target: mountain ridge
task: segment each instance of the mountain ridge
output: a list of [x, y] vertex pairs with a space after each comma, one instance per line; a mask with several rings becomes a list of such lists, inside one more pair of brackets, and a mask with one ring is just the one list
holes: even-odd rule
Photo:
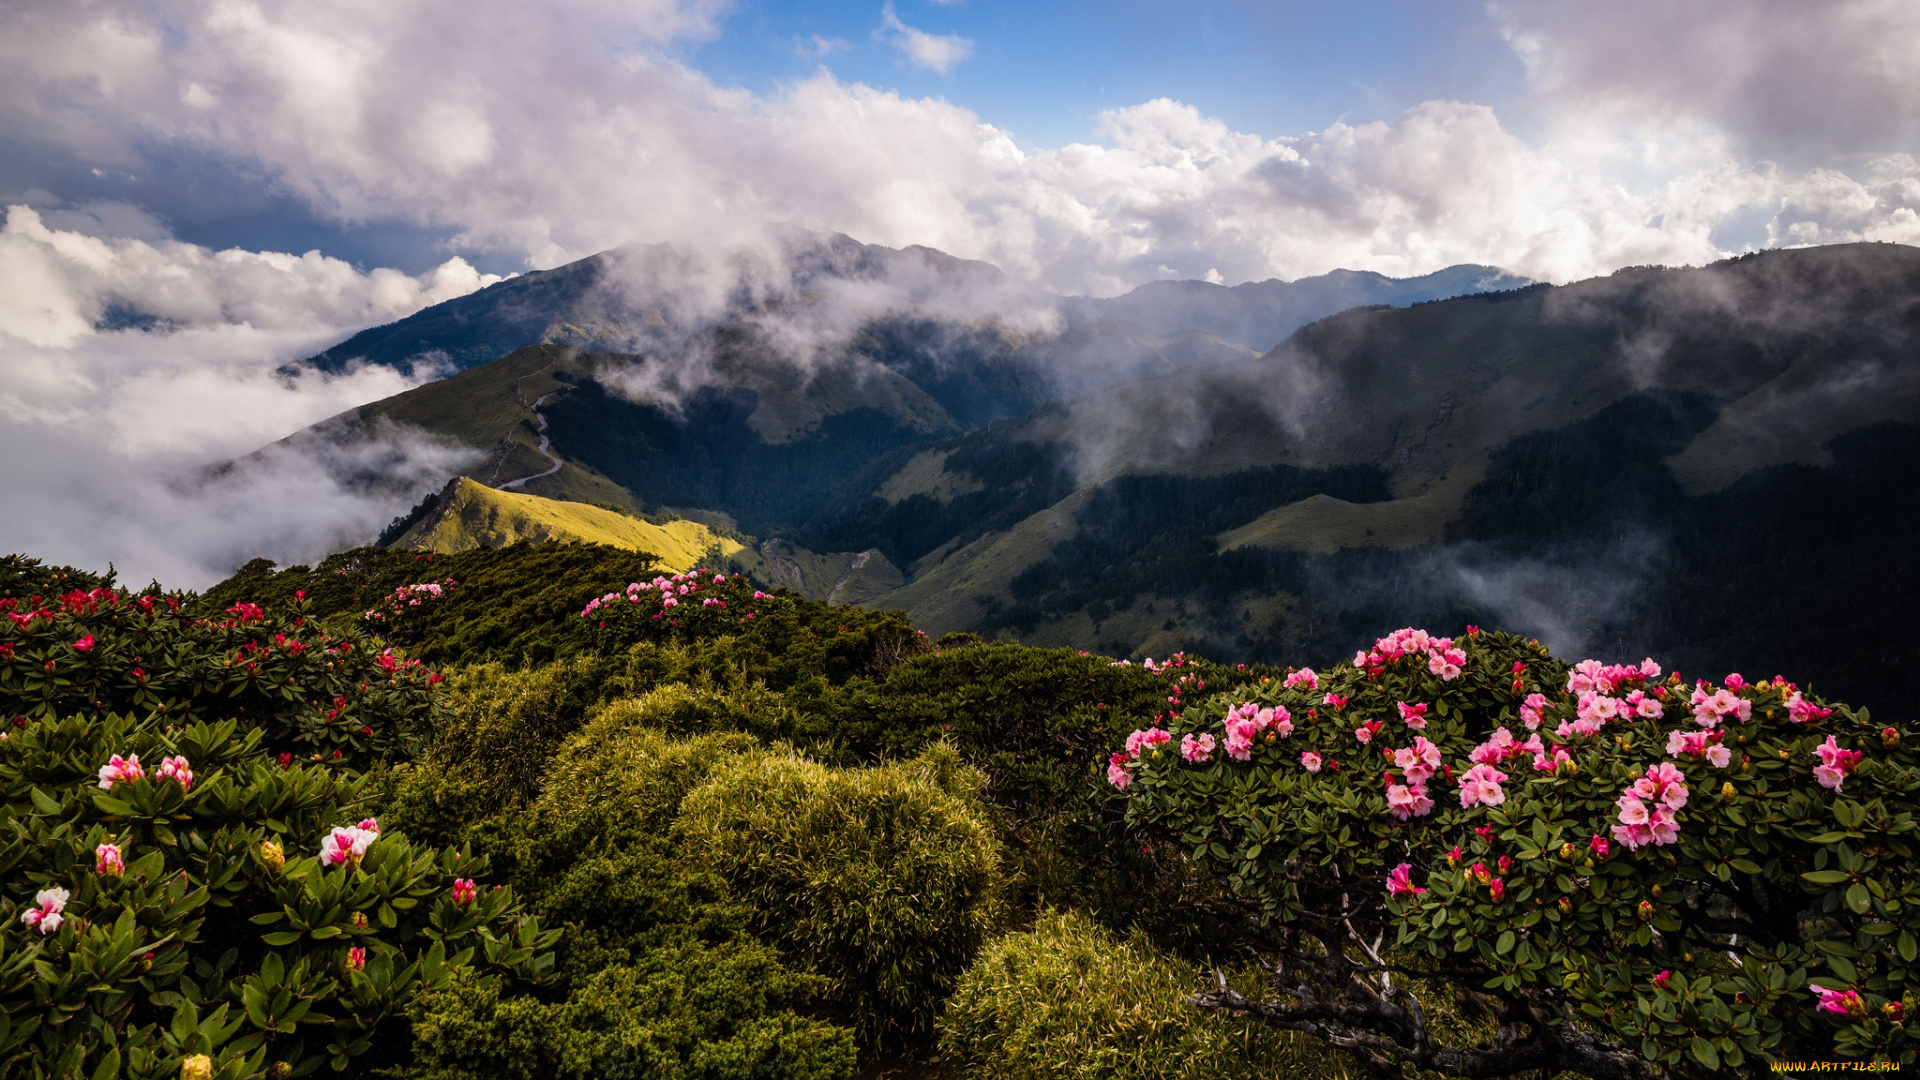
[[[1688, 547], [1680, 530], [1725, 492], [1791, 486], [1835, 469], [1836, 485], [1865, 498], [1869, 533], [1900, 519], [1861, 477], [1897, 473], [1900, 432], [1920, 418], [1920, 251], [1895, 245], [1841, 245], [1764, 253], [1700, 268], [1630, 270], [1562, 286], [1535, 285], [1400, 307], [1362, 306], [1309, 321], [1262, 355], [1218, 337], [1155, 338], [1130, 322], [1075, 325], [1075, 360], [1101, 365], [1091, 379], [1041, 377], [1036, 343], [998, 327], [902, 318], [876, 322], [795, 382], [697, 386], [675, 397], [635, 393], [631, 381], [659, 360], [541, 345], [355, 412], [355, 422], [417, 422], [478, 449], [499, 445], [502, 476], [534, 471], [531, 395], [546, 392], [553, 451], [566, 464], [538, 494], [711, 520], [783, 547], [783, 561], [831, 589], [869, 551], [900, 574], [864, 578], [863, 602], [906, 609], [923, 629], [981, 631], [1127, 654], [1183, 646], [1247, 657], [1339, 654], [1353, 628], [1389, 620], [1532, 619], [1538, 631], [1635, 648], [1686, 642], [1633, 638], [1693, 625], [1645, 596], [1680, 560], [1706, 567], [1700, 581], [1761, 572], [1731, 545], [1725, 564]], [[746, 328], [712, 340], [746, 366], [785, 363]], [[1556, 629], [1526, 597], [1545, 588], [1582, 597]], [[1752, 527], [1808, 560], [1844, 541], [1801, 542], [1767, 517]], [[873, 390], [897, 381], [924, 390], [923, 406], [889, 412]], [[1863, 549], [1892, 580], [1904, 581], [1877, 540]], [[1378, 593], [1368, 574], [1408, 583], [1396, 594]], [[1619, 506], [1603, 510], [1578, 501], [1585, 489]], [[1490, 513], [1490, 507], [1538, 505], [1539, 514]], [[1890, 422], [1890, 433], [1862, 443], [1856, 434]], [[1715, 630], [1736, 651], [1759, 644]], [[1559, 522], [1594, 517], [1586, 534]]]

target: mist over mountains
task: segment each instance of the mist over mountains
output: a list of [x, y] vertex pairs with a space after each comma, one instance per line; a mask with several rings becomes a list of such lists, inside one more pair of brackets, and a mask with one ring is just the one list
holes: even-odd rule
[[317, 363], [450, 364], [457, 374], [351, 412], [287, 441], [287, 447], [352, 445], [406, 430], [468, 455], [463, 474], [487, 484], [658, 517], [692, 517], [754, 544], [757, 567], [860, 568], [870, 605], [903, 608], [928, 632], [962, 629], [1139, 656], [1192, 647], [1221, 658], [1326, 661], [1388, 624], [1494, 624], [1609, 657], [1803, 673], [1874, 705], [1920, 645], [1896, 615], [1916, 598], [1907, 553], [1920, 395], [1920, 250], [1887, 244], [1773, 251], [1696, 269], [1635, 268], [1562, 287], [1533, 286], [1488, 267], [1461, 267], [1406, 281], [1342, 272], [1285, 284], [1156, 283], [1108, 300], [1039, 296], [986, 264], [832, 238], [727, 262], [657, 248], [625, 249], [509, 281], [350, 338]]

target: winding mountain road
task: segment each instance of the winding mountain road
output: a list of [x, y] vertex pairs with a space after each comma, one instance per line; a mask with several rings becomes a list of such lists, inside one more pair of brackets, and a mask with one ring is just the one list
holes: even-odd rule
[[544, 414], [539, 411], [541, 406], [558, 391], [553, 391], [538, 398], [529, 407], [536, 419], [539, 438], [538, 451], [552, 462], [551, 466], [545, 470], [520, 477], [498, 485], [499, 491], [517, 488], [531, 481], [557, 473], [563, 467], [563, 461], [549, 451], [550, 441], [547, 432], [548, 422]]

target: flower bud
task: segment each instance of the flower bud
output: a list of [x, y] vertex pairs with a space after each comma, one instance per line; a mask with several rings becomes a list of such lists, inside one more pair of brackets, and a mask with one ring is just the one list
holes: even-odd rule
[[211, 1058], [205, 1054], [196, 1054], [184, 1058], [181, 1063], [181, 1080], [211, 1080], [213, 1073]]
[[1893, 726], [1882, 729], [1881, 740], [1884, 748], [1893, 749], [1899, 745], [1901, 738], [1900, 733]]
[[1575, 853], [1575, 846], [1570, 842], [1562, 844], [1559, 850], [1559, 855], [1562, 860], [1571, 861]]
[[1791, 759], [1791, 755], [1788, 749], [1783, 747], [1778, 752], [1779, 759], [1783, 761], [1787, 761]]
[[1729, 781], [1723, 783], [1720, 795], [1723, 802], [1731, 803], [1736, 798], [1736, 790], [1733, 784]]
[[96, 873], [102, 876], [122, 877], [124, 871], [124, 865], [121, 851], [116, 844], [104, 843], [96, 847]]
[[1503, 900], [1505, 892], [1505, 886], [1501, 879], [1495, 878], [1487, 884], [1490, 891], [1490, 897], [1492, 901], [1499, 902]]
[[1654, 914], [1654, 905], [1649, 901], [1642, 900], [1638, 905], [1636, 911], [1637, 917], [1643, 922], [1650, 922]]
[[1662, 895], [1662, 888], [1657, 882], [1651, 886], [1650, 891], [1651, 896], [1656, 899], [1660, 898]]
[[357, 911], [352, 914], [349, 922], [357, 929], [365, 929], [369, 926], [369, 921], [365, 913]]
[[259, 847], [259, 856], [263, 864], [275, 874], [281, 873], [285, 864], [285, 857], [281, 845], [272, 840], [263, 840]]
[[1882, 1014], [1891, 1022], [1897, 1024], [1902, 1023], [1904, 1019], [1904, 1005], [1897, 1001], [1889, 1001], [1881, 1007]]
[[270, 1077], [274, 1080], [289, 1080], [293, 1072], [293, 1067], [289, 1062], [279, 1061], [274, 1063], [269, 1072]]
[[1571, 914], [1573, 904], [1568, 896], [1561, 896], [1558, 901], [1559, 910], [1564, 914]]
[[365, 969], [366, 953], [365, 948], [356, 946], [349, 949], [345, 963], [345, 968], [349, 971], [359, 971]]

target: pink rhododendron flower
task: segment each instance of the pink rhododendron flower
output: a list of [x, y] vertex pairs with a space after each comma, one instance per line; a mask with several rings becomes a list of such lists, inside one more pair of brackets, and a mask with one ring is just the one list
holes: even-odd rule
[[1284, 681], [1284, 687], [1289, 688], [1301, 686], [1309, 690], [1318, 689], [1318, 675], [1312, 668], [1304, 668], [1288, 675]]
[[1323, 766], [1323, 760], [1320, 754], [1310, 751], [1301, 753], [1300, 760], [1303, 767], [1310, 773], [1319, 773]]
[[1609, 840], [1597, 834], [1590, 838], [1589, 847], [1595, 858], [1602, 860], [1606, 859], [1610, 852]]
[[1388, 787], [1386, 797], [1389, 813], [1402, 822], [1430, 813], [1434, 806], [1434, 802], [1426, 793], [1424, 787], [1395, 784]]
[[1650, 844], [1657, 846], [1676, 842], [1680, 833], [1674, 812], [1686, 805], [1688, 795], [1683, 774], [1669, 763], [1661, 762], [1651, 768], [1616, 799], [1618, 823], [1610, 828], [1613, 838], [1627, 845], [1631, 851]]
[[1505, 889], [1504, 883], [1500, 878], [1495, 878], [1488, 883], [1490, 898], [1493, 902], [1499, 903], [1504, 899]]
[[1401, 863], [1390, 871], [1387, 881], [1388, 889], [1391, 896], [1415, 895], [1427, 892], [1425, 888], [1414, 887], [1411, 880], [1411, 866], [1407, 863]]
[[1143, 752], [1170, 741], [1171, 737], [1169, 733], [1156, 727], [1151, 727], [1143, 730], [1136, 730], [1128, 736], [1125, 744], [1128, 757], [1137, 758]]
[[175, 780], [183, 791], [190, 790], [194, 780], [188, 761], [183, 755], [165, 758], [155, 773], [155, 780]]
[[1424, 729], [1427, 725], [1425, 717], [1428, 707], [1425, 703], [1411, 705], [1405, 702], [1396, 702], [1397, 707], [1400, 717], [1408, 728], [1416, 730]]
[[1131, 759], [1124, 753], [1114, 753], [1111, 758], [1107, 771], [1108, 782], [1121, 791], [1125, 791], [1129, 785], [1132, 778], [1128, 766]]
[[1323, 698], [1322, 704], [1332, 707], [1336, 711], [1343, 709], [1350, 699], [1345, 696], [1330, 692], [1328, 692]]
[[115, 783], [131, 783], [145, 776], [145, 772], [139, 761], [137, 754], [124, 757], [116, 754], [112, 756], [108, 764], [100, 768], [98, 786], [109, 791]]
[[1369, 721], [1354, 730], [1354, 738], [1362, 744], [1370, 744], [1373, 737], [1385, 726], [1379, 721]]
[[1666, 990], [1670, 988], [1672, 973], [1670, 970], [1663, 970], [1652, 978], [1651, 982], [1654, 988], [1661, 990]]
[[1480, 764], [1497, 765], [1510, 758], [1531, 754], [1537, 758], [1544, 754], [1544, 748], [1537, 734], [1531, 735], [1525, 743], [1516, 741], [1509, 730], [1504, 727], [1498, 727], [1487, 741], [1476, 746], [1469, 756], [1472, 761]]
[[1197, 763], [1208, 761], [1217, 741], [1211, 733], [1202, 733], [1197, 737], [1190, 733], [1183, 736], [1181, 746], [1182, 755], [1188, 762]]
[[116, 844], [102, 843], [96, 847], [96, 875], [119, 877], [124, 873], [124, 864], [121, 850]]
[[1863, 758], [1863, 752], [1846, 750], [1839, 747], [1834, 736], [1829, 735], [1824, 744], [1815, 747], [1815, 753], [1822, 763], [1813, 770], [1814, 779], [1823, 786], [1837, 792], [1841, 790], [1845, 778], [1853, 772]]
[[1739, 697], [1730, 690], [1721, 689], [1708, 694], [1705, 683], [1697, 684], [1690, 700], [1696, 722], [1703, 727], [1714, 727], [1730, 716], [1744, 723], [1751, 718], [1752, 702]]
[[1520, 709], [1521, 720], [1529, 730], [1537, 729], [1543, 721], [1543, 710], [1549, 706], [1544, 694], [1532, 693], [1525, 698]]
[[1853, 990], [1839, 991], [1817, 986], [1810, 986], [1809, 990], [1819, 998], [1818, 1008], [1823, 1011], [1844, 1016], [1864, 1016], [1866, 1011], [1863, 999]]
[[1473, 767], [1461, 776], [1459, 783], [1459, 795], [1463, 808], [1475, 805], [1497, 806], [1504, 802], [1504, 789], [1500, 786], [1508, 777], [1490, 765], [1480, 764]]
[[1732, 690], [1738, 690], [1742, 688], [1746, 685], [1744, 678], [1739, 673], [1732, 673], [1727, 676], [1723, 682], [1726, 687]]
[[1595, 659], [1585, 659], [1571, 668], [1567, 688], [1568, 693], [1577, 695], [1590, 692], [1601, 695], [1616, 696], [1622, 687], [1658, 678], [1661, 671], [1660, 666], [1648, 657], [1640, 666], [1624, 665], [1603, 665]]
[[91, 634], [85, 634], [73, 643], [72, 647], [75, 651], [84, 653], [92, 650], [95, 646], [95, 637]]
[[1533, 766], [1536, 771], [1554, 772], [1558, 770], [1562, 763], [1572, 761], [1571, 757], [1564, 748], [1554, 747], [1550, 755], [1543, 751], [1535, 753]]
[[1416, 737], [1412, 746], [1395, 751], [1393, 757], [1396, 766], [1403, 771], [1408, 783], [1416, 787], [1421, 786], [1438, 771], [1442, 759], [1438, 747], [1424, 737]]
[[451, 894], [453, 903], [458, 907], [465, 908], [473, 902], [477, 895], [477, 885], [472, 879], [456, 879], [452, 885]]
[[1832, 709], [1817, 706], [1805, 700], [1800, 691], [1795, 690], [1786, 701], [1790, 721], [1797, 723], [1806, 723], [1826, 718], [1832, 714]]
[[64, 919], [64, 909], [71, 895], [65, 888], [54, 887], [41, 890], [36, 894], [34, 906], [23, 912], [20, 918], [23, 924], [45, 936], [56, 932]]
[[323, 842], [320, 857], [324, 865], [346, 865], [356, 868], [371, 844], [378, 839], [378, 831], [357, 827], [335, 827]]
[[1722, 744], [1720, 730], [1690, 732], [1675, 730], [1670, 732], [1666, 751], [1671, 756], [1689, 755], [1707, 760], [1717, 768], [1726, 768], [1731, 762], [1731, 751]]

